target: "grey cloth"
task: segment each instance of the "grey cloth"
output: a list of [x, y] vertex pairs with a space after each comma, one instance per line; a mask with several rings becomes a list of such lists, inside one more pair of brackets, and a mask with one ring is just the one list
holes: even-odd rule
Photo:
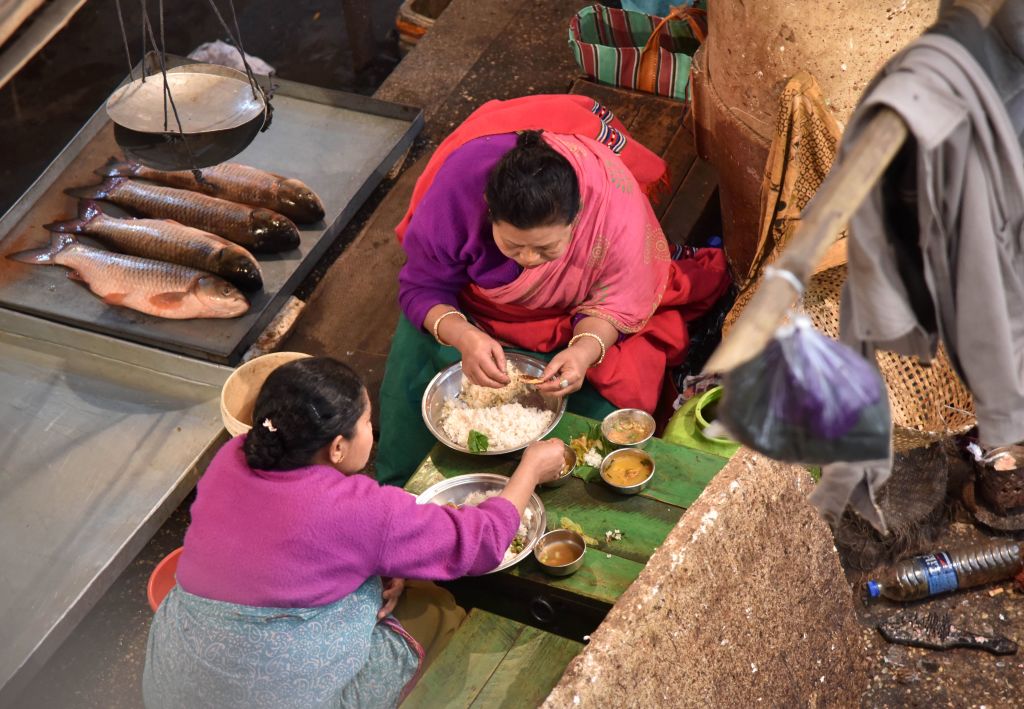
[[[993, 25], [985, 34], [991, 46], [980, 49], [999, 70], [1003, 97], [971, 52], [946, 35], [925, 35], [893, 58], [867, 90], [844, 135], [839, 160], [881, 106], [896, 110], [907, 124], [912, 138], [891, 171], [916, 176], [910, 187], [916, 206], [914, 231], [907, 231], [908, 220], [899, 218], [899, 178], [881, 181], [852, 219], [847, 281], [841, 310], [841, 338], [873, 361], [876, 348], [931, 360], [941, 336], [955, 368], [973, 394], [982, 446], [998, 446], [1024, 439], [1024, 159], [1015, 122], [1024, 122], [1019, 86], [1004, 69], [1021, 62]], [[824, 467], [822, 481], [810, 500], [827, 518], [835, 519], [849, 503], [884, 533], [885, 523], [874, 501], [874, 492], [889, 478], [890, 461], [842, 463]], [[1007, 105], [1017, 114], [1012, 121]]]

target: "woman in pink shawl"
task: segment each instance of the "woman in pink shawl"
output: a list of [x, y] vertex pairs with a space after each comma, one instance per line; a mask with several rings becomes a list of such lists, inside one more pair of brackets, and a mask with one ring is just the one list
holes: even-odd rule
[[[686, 322], [704, 313], [727, 289], [729, 282], [724, 255], [717, 249], [685, 249], [686, 258], [675, 261], [645, 193], [664, 177], [664, 162], [631, 140], [602, 106], [579, 96], [540, 96], [485, 104], [440, 147], [418, 183], [410, 209], [398, 230], [409, 259], [399, 275], [402, 317], [392, 343], [381, 394], [381, 440], [377, 477], [385, 482], [401, 482], [409, 476], [434, 442], [419, 419], [419, 402], [427, 382], [438, 370], [461, 358], [465, 375], [474, 383], [496, 387], [506, 383], [504, 345], [550, 358], [540, 390], [569, 398], [569, 409], [597, 419], [617, 407], [634, 407], [653, 412], [661, 395], [667, 368], [680, 364], [687, 348]], [[513, 132], [505, 128], [518, 122], [523, 131]]]

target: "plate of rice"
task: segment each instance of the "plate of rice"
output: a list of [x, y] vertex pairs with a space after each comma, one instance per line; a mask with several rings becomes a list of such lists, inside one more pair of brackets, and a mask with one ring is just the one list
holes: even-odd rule
[[543, 394], [522, 379], [540, 377], [546, 364], [535, 358], [515, 352], [505, 352], [509, 384], [499, 389], [471, 384], [463, 375], [461, 361], [437, 374], [427, 387], [422, 400], [422, 414], [427, 427], [436, 438], [449, 447], [462, 452], [485, 455], [499, 455], [520, 451], [531, 443], [547, 436], [559, 422], [565, 410], [566, 400]]
[[[417, 497], [417, 504], [428, 504], [447, 505], [460, 508], [464, 506], [474, 506], [493, 496], [500, 494], [508, 482], [508, 478], [502, 475], [479, 473], [452, 477], [437, 483], [426, 490]], [[488, 573], [494, 573], [510, 567], [529, 556], [537, 542], [546, 530], [546, 510], [540, 498], [534, 493], [531, 497], [521, 519], [518, 531], [501, 564]]]

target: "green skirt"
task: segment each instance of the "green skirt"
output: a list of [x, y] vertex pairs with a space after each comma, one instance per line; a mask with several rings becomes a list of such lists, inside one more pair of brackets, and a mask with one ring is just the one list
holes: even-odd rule
[[[376, 461], [377, 480], [383, 484], [403, 486], [437, 441], [422, 421], [421, 406], [423, 394], [431, 379], [441, 370], [461, 360], [461, 354], [455, 348], [438, 344], [431, 336], [415, 328], [402, 314], [395, 332], [388, 357], [380, 395], [380, 436]], [[596, 419], [601, 419], [616, 408], [599, 394], [587, 381], [580, 390], [569, 397], [566, 408], [574, 413]], [[541, 353], [515, 349], [548, 362], [555, 353]]]

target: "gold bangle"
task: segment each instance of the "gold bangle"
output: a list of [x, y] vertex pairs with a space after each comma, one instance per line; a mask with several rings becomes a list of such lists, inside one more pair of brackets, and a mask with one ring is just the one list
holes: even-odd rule
[[600, 346], [601, 354], [599, 358], [592, 366], [600, 365], [604, 360], [606, 353], [606, 347], [602, 339], [597, 334], [589, 332], [582, 332], [572, 337], [568, 343], [567, 348], [571, 346], [582, 337], [590, 337], [595, 339]]
[[456, 315], [468, 323], [468, 320], [464, 314], [457, 310], [452, 309], [439, 316], [433, 325], [432, 331], [434, 339], [442, 346], [450, 346], [439, 338], [439, 326], [442, 320], [450, 315]]

